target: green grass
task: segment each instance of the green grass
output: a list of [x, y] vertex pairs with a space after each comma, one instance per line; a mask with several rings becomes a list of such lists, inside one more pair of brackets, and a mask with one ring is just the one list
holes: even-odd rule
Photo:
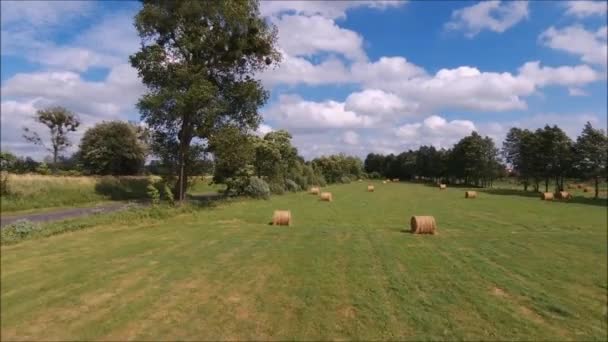
[[[128, 340], [250, 340], [318, 340], [341, 339], [372, 340], [455, 340], [607, 340], [607, 235], [605, 202], [566, 203], [542, 201], [516, 193], [492, 194], [480, 191], [478, 199], [464, 200], [463, 189], [451, 188], [445, 191], [419, 184], [376, 184], [376, 193], [366, 193], [366, 182], [325, 188], [334, 193], [334, 203], [321, 202], [306, 192], [277, 196], [268, 201], [241, 200], [209, 208], [135, 220], [98, 221], [96, 227], [42, 239], [35, 239], [1, 248], [1, 340]], [[404, 232], [412, 215], [434, 215], [439, 225], [438, 236], [418, 236]], [[292, 227], [268, 226], [274, 209], [290, 209], [295, 223]]]

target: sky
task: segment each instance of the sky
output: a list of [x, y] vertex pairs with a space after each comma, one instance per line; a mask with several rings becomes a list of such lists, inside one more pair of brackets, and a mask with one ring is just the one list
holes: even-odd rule
[[[263, 120], [257, 134], [285, 128], [292, 134], [294, 144], [306, 159], [339, 152], [363, 157], [369, 153], [397, 153], [424, 145], [447, 148], [473, 131], [492, 137], [499, 147], [510, 127], [535, 128], [557, 124], [574, 140], [587, 120], [599, 128], [607, 128], [607, 1], [601, 1], [373, 1], [261, 1], [260, 13], [278, 29], [278, 48], [283, 56], [281, 64], [256, 75], [270, 93], [270, 100], [260, 110]], [[116, 1], [1, 1], [1, 150], [40, 159], [49, 154], [44, 148], [27, 143], [21, 135], [24, 125], [45, 134], [44, 127], [33, 121], [36, 110], [52, 105], [62, 105], [78, 114], [83, 125], [70, 137], [74, 144], [68, 152], [73, 152], [85, 130], [104, 120], [141, 120], [135, 105], [146, 89], [127, 60], [141, 44], [133, 24], [133, 17], [141, 7], [140, 2]]]

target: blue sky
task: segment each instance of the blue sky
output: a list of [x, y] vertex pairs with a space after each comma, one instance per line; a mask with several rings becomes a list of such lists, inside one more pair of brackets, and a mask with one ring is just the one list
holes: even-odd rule
[[[280, 30], [278, 45], [284, 57], [281, 66], [257, 75], [271, 94], [270, 101], [261, 110], [265, 122], [257, 133], [286, 128], [292, 133], [296, 145], [306, 158], [340, 152], [365, 156], [368, 152], [395, 153], [424, 144], [447, 147], [474, 130], [492, 137], [499, 146], [511, 126], [534, 128], [556, 123], [575, 139], [586, 120], [605, 129], [607, 112], [606, 93], [606, 2], [576, 1], [499, 2], [449, 1], [267, 1], [261, 3], [261, 13]], [[103, 120], [139, 120], [139, 115], [134, 105], [145, 89], [128, 63], [128, 56], [137, 50], [139, 41], [132, 24], [132, 18], [139, 8], [139, 2], [114, 1], [84, 2], [2, 1], [1, 85], [2, 89], [2, 149], [39, 158], [48, 154], [44, 149], [27, 144], [21, 137], [22, 126], [38, 127], [31, 119], [36, 110], [49, 105], [62, 105], [78, 113], [84, 125], [71, 139], [76, 144], [85, 129]]]

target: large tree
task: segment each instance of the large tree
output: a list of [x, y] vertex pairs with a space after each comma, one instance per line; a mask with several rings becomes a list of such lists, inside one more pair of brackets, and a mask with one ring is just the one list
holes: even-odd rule
[[136, 126], [126, 122], [116, 121], [99, 123], [85, 132], [80, 144], [80, 148], [78, 156], [84, 170], [93, 174], [110, 175], [131, 175], [139, 173], [143, 170], [145, 159], [145, 146], [141, 140]]
[[135, 25], [142, 40], [142, 49], [129, 58], [149, 91], [137, 102], [142, 118], [152, 130], [154, 152], [165, 149], [165, 155], [172, 154], [176, 156], [178, 181], [176, 185], [176, 192], [180, 201], [184, 199], [189, 164], [194, 159], [192, 153], [201, 153], [197, 145], [204, 145], [208, 138], [224, 126], [236, 127], [244, 132], [256, 128], [261, 120], [257, 109], [266, 102], [268, 95], [258, 80], [254, 79], [255, 74], [278, 60], [280, 55], [275, 48], [276, 30], [260, 17], [258, 0], [218, 1], [178, 0], [143, 0], [143, 7], [135, 18]]
[[75, 131], [80, 124], [78, 117], [74, 113], [63, 107], [59, 106], [55, 106], [40, 110], [35, 114], [35, 120], [48, 128], [50, 132], [50, 146], [44, 143], [42, 139], [37, 132], [32, 131], [30, 127], [24, 127], [24, 137], [27, 141], [44, 147], [52, 153], [53, 159], [53, 165], [56, 166], [59, 153], [71, 145], [71, 143], [68, 138], [68, 134]]
[[587, 122], [581, 134], [578, 138], [574, 146], [575, 156], [575, 168], [581, 178], [592, 178], [595, 182], [595, 198], [599, 197], [599, 180], [607, 177], [608, 141], [606, 134], [603, 130], [593, 128], [590, 122]]

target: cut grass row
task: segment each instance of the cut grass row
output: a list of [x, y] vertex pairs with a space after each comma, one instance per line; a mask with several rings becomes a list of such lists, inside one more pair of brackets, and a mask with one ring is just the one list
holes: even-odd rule
[[[341, 339], [372, 340], [447, 340], [606, 340], [607, 249], [606, 208], [598, 205], [541, 201], [536, 197], [497, 194], [480, 191], [477, 200], [466, 200], [461, 189], [444, 190], [417, 184], [375, 184], [375, 193], [367, 192], [365, 182], [323, 188], [333, 193], [334, 202], [320, 202], [316, 196], [300, 193], [272, 197], [269, 201], [238, 200], [207, 209], [184, 212], [154, 220], [100, 222], [91, 229], [2, 247], [1, 340], [74, 339], [138, 340], [159, 339], [192, 340], [318, 340]], [[438, 236], [407, 235], [410, 215], [434, 215], [438, 224]], [[277, 227], [268, 225], [274, 209], [291, 209], [294, 221], [292, 227]]]

